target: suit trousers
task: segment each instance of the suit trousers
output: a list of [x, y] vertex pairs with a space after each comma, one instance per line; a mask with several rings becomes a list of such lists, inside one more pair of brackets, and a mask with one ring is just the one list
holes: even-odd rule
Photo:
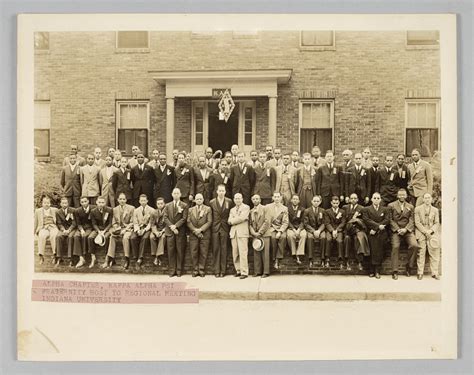
[[287, 242], [287, 238], [286, 233], [281, 233], [281, 235], [279, 239], [276, 238], [276, 233], [278, 232], [273, 231], [275, 232], [271, 232], [271, 236], [270, 239], [271, 245], [272, 259], [274, 260], [279, 259], [277, 260], [283, 259], [286, 246]]
[[408, 260], [406, 266], [412, 270], [415, 266], [416, 258], [419, 247], [415, 237], [414, 233], [410, 232], [406, 232], [403, 236], [395, 232], [391, 232], [391, 260], [392, 272], [398, 272], [399, 268], [399, 252], [401, 240], [404, 239], [408, 246], [408, 250], [407, 257]]
[[[69, 234], [65, 234], [61, 231], [59, 231], [57, 236], [56, 239], [56, 245], [57, 253], [59, 257], [72, 257], [73, 253], [74, 241], [74, 237], [76, 230], [72, 230]], [[67, 253], [66, 250], [66, 245], [67, 247]]]
[[347, 259], [350, 255], [351, 249], [354, 248], [355, 257], [359, 262], [363, 262], [364, 256], [369, 256], [370, 253], [367, 236], [366, 236], [365, 232], [359, 230], [354, 234], [346, 234], [344, 238], [344, 249]]
[[227, 266], [227, 255], [228, 245], [229, 233], [223, 230], [219, 230], [218, 232], [212, 232], [212, 245], [213, 249], [214, 271], [215, 274], [221, 274], [219, 273], [225, 274]]
[[326, 250], [326, 232], [322, 231], [319, 238], [315, 238], [313, 234], [308, 232], [307, 233], [307, 245], [308, 249], [307, 256], [310, 261], [314, 258], [314, 251], [315, 243], [318, 241], [320, 245], [321, 258], [324, 259], [323, 256], [325, 254]]
[[306, 239], [307, 235], [306, 230], [302, 229], [300, 232], [300, 236], [298, 241], [297, 242], [296, 235], [296, 231], [292, 229], [288, 229], [287, 232], [287, 237], [288, 241], [290, 244], [292, 255], [304, 255], [305, 251], [305, 247]]
[[308, 208], [311, 207], [311, 203], [313, 196], [312, 189], [302, 188], [299, 195], [300, 200], [301, 204], [304, 208]]
[[108, 247], [107, 256], [112, 257], [110, 258], [115, 258], [116, 248], [116, 242], [120, 240], [121, 238], [125, 258], [126, 257], [130, 257], [130, 239], [132, 232], [128, 231], [123, 234], [124, 235], [118, 234], [111, 234]]
[[137, 232], [133, 232], [130, 237], [130, 241], [132, 253], [133, 258], [137, 259], [145, 257], [144, 256], [144, 254], [146, 246], [149, 241], [150, 235], [150, 231], [146, 231], [142, 236], [139, 236]]
[[164, 249], [166, 238], [165, 234], [164, 233], [159, 237], [158, 237], [153, 233], [150, 234], [150, 239], [151, 255], [154, 256], [160, 256], [164, 254]]
[[257, 275], [265, 274], [270, 275], [270, 237], [262, 237], [264, 245], [264, 249], [260, 251], [254, 251], [254, 274]]
[[102, 195], [102, 196], [105, 200], [106, 204], [106, 206], [113, 208], [114, 208], [116, 204], [114, 203], [116, 202], [114, 193], [111, 191], [107, 192], [107, 193]]
[[334, 240], [336, 241], [338, 250], [338, 259], [342, 259], [346, 258], [346, 260], [349, 256], [349, 255], [348, 251], [344, 251], [343, 233], [341, 232], [337, 232], [337, 235], [334, 239], [332, 232], [326, 231], [327, 246], [326, 247], [326, 259], [330, 259], [331, 249]]
[[92, 231], [92, 229], [86, 229], [83, 237], [78, 229], [76, 232], [74, 236], [74, 246], [73, 255], [80, 256], [85, 256], [85, 255], [88, 251], [88, 238]]
[[430, 269], [431, 275], [439, 275], [440, 252], [440, 248], [435, 248], [431, 246], [427, 240], [424, 238], [418, 241], [420, 247], [418, 251], [417, 264], [417, 274], [421, 275], [424, 273], [424, 269], [426, 254], [427, 251], [429, 254], [430, 265]]
[[178, 274], [182, 274], [184, 266], [185, 253], [186, 245], [186, 235], [184, 231], [180, 232], [176, 235], [173, 233], [167, 236], [166, 240], [166, 244], [168, 253], [169, 265], [169, 275]]
[[78, 195], [79, 196], [72, 195], [67, 197], [69, 206], [70, 207], [78, 208], [80, 205], [80, 196]]
[[[89, 251], [91, 254], [95, 254], [98, 246], [99, 245], [95, 244], [94, 239], [97, 237], [98, 233], [97, 231], [93, 230], [90, 235], [89, 235], [87, 240], [88, 240]], [[108, 244], [110, 236], [110, 232], [106, 231], [104, 235], [105, 239], [105, 243], [103, 247], [106, 248], [108, 248]]]
[[205, 272], [206, 262], [210, 244], [210, 237], [208, 232], [203, 238], [199, 238], [191, 233], [189, 236], [189, 244], [192, 262], [192, 267], [194, 272]]
[[248, 275], [248, 243], [249, 237], [238, 237], [237, 235], [231, 239], [232, 253], [233, 257], [233, 261], [236, 272], [242, 275]]
[[38, 234], [38, 254], [40, 255], [44, 255], [46, 243], [47, 239], [49, 238], [53, 254], [56, 254], [56, 244], [57, 246], [56, 237], [59, 232], [58, 228], [54, 226], [55, 227], [52, 226], [48, 229], [44, 228], [40, 229], [39, 233]]

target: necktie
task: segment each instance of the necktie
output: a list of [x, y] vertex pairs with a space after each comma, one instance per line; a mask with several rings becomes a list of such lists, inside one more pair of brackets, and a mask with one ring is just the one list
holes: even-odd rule
[[142, 207], [142, 214], [144, 217], [145, 213], [145, 207]]

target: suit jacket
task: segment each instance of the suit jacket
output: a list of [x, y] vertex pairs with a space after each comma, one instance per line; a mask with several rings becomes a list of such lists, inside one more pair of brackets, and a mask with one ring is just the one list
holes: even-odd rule
[[193, 195], [194, 191], [194, 175], [193, 168], [186, 165], [187, 166], [181, 167], [175, 167], [175, 179], [176, 183], [175, 187], [180, 189], [182, 198], [186, 198], [190, 195]]
[[345, 213], [345, 232], [348, 234], [354, 234], [359, 231], [366, 231], [367, 228], [365, 224], [362, 219], [362, 212], [364, 207], [359, 204], [354, 205], [350, 204], [342, 206]]
[[327, 197], [334, 196], [340, 196], [342, 192], [341, 187], [341, 168], [334, 163], [333, 162], [333, 167], [330, 171], [328, 164], [323, 165], [317, 169], [316, 180], [316, 188], [317, 194]]
[[366, 197], [370, 198], [370, 185], [371, 187], [370, 175], [367, 169], [366, 169], [361, 166], [360, 171], [357, 171], [356, 166], [351, 166], [346, 170], [345, 175], [344, 196], [349, 197], [352, 193], [356, 193], [362, 202]]
[[102, 169], [105, 165], [105, 160], [101, 159], [94, 159], [94, 165], [98, 167], [100, 169]]
[[319, 230], [320, 232], [324, 231], [325, 227], [324, 218], [324, 209], [320, 207], [315, 208], [310, 206], [309, 208], [305, 209], [303, 217], [304, 227], [307, 232], [312, 234], [314, 231]]
[[392, 166], [387, 172], [387, 168], [384, 166], [379, 169], [379, 191], [384, 201], [392, 202], [396, 200], [398, 189], [397, 182], [398, 174], [398, 170]]
[[[287, 171], [289, 180], [290, 190], [292, 195], [295, 194], [296, 190], [296, 174], [297, 170], [293, 167], [290, 165], [287, 166]], [[279, 165], [279, 166], [274, 167], [276, 174], [275, 191], [281, 191], [282, 177], [282, 176], [285, 171], [285, 169], [283, 165]]]
[[391, 219], [390, 224], [392, 232], [396, 232], [398, 229], [405, 228], [410, 232], [414, 232], [414, 207], [409, 203], [404, 201], [404, 209], [402, 213], [400, 201], [396, 200], [388, 205], [391, 211]]
[[206, 170], [204, 178], [203, 177], [201, 171], [198, 167], [194, 167], [193, 169], [194, 185], [194, 190], [192, 195], [194, 196], [200, 192], [203, 196], [205, 201], [208, 202], [212, 197], [212, 193], [211, 189], [210, 178], [213, 173], [212, 169], [206, 166]]
[[374, 192], [379, 192], [380, 188], [380, 175], [379, 170], [380, 172], [380, 167], [377, 167], [377, 170], [374, 166], [371, 167], [367, 169], [368, 173], [369, 185], [369, 198], [371, 198]]
[[87, 165], [80, 168], [80, 172], [82, 188], [82, 196], [93, 197], [99, 196], [100, 192], [99, 175], [99, 171], [100, 171], [98, 167], [94, 165], [92, 166]]
[[111, 169], [111, 174], [109, 177], [107, 174], [107, 168], [105, 166], [100, 169], [99, 176], [99, 183], [101, 187], [101, 195], [105, 197], [109, 195], [110, 194], [114, 194], [114, 191], [112, 182], [112, 178], [114, 174], [117, 170], [116, 168], [112, 166]]
[[176, 184], [174, 167], [166, 164], [162, 173], [161, 168], [162, 166], [158, 165], [153, 169], [155, 177], [154, 193], [153, 195], [155, 200], [159, 197], [165, 198], [164, 199], [167, 204], [172, 201], [172, 191]]
[[133, 216], [135, 208], [134, 206], [128, 204], [124, 204], [123, 210], [120, 205], [113, 208], [112, 230], [118, 230], [127, 229], [127, 231], [133, 231]]
[[270, 167], [264, 167], [259, 164], [254, 170], [255, 174], [255, 182], [253, 190], [252, 195], [257, 194], [263, 199], [271, 198], [276, 186], [276, 172], [274, 168]]
[[132, 198], [132, 190], [130, 186], [131, 174], [130, 169], [125, 169], [123, 172], [122, 169], [116, 169], [112, 177], [112, 188], [115, 193], [116, 199], [122, 193], [124, 193], [128, 201]]
[[279, 208], [274, 202], [265, 206], [266, 213], [266, 217], [269, 222], [269, 228], [267, 229], [266, 236], [271, 235], [271, 233], [277, 231], [284, 232], [287, 230], [289, 223], [288, 212], [288, 208], [282, 204], [279, 205]]
[[249, 215], [249, 228], [251, 236], [256, 237], [263, 236], [267, 231], [269, 227], [269, 223], [266, 217], [266, 211], [264, 206], [260, 204], [256, 207], [252, 208]]
[[82, 206], [76, 209], [75, 212], [75, 217], [77, 226], [79, 230], [83, 229], [85, 230], [92, 229], [92, 223], [91, 214], [92, 210], [96, 207], [93, 205], [89, 205], [88, 207], [88, 211], [86, 212], [83, 208]]
[[235, 165], [230, 168], [230, 183], [233, 197], [237, 193], [241, 193], [244, 197], [250, 197], [252, 191], [255, 183], [255, 173], [253, 168], [247, 164], [245, 162], [242, 171], [239, 164]]
[[289, 227], [289, 228], [294, 230], [299, 229], [304, 229], [304, 222], [303, 218], [305, 209], [300, 205], [295, 209], [294, 208], [292, 203], [289, 203], [288, 207]]
[[[80, 167], [86, 165], [86, 160], [82, 156], [76, 155], [76, 165], [77, 163]], [[63, 159], [63, 162], [62, 167], [67, 166], [71, 163], [70, 162], [69, 156], [67, 156]]]
[[178, 204], [178, 208], [175, 208], [174, 201], [165, 204], [164, 215], [164, 221], [166, 226], [165, 231], [165, 236], [173, 236], [174, 234], [169, 227], [172, 225], [175, 225], [179, 231], [179, 235], [184, 236], [186, 233], [186, 225], [188, 214], [188, 205], [180, 200]]
[[232, 192], [230, 182], [230, 173], [225, 173], [223, 178], [222, 175], [217, 171], [215, 171], [210, 177], [210, 189], [212, 192], [212, 197], [215, 198], [217, 197], [217, 189], [218, 185], [222, 184], [225, 185], [226, 189], [226, 197], [231, 197]]
[[406, 164], [404, 164], [400, 167], [397, 165], [395, 165], [395, 169], [396, 168], [398, 172], [397, 179], [397, 185], [399, 188], [403, 188], [407, 190], [410, 179], [410, 173]]
[[159, 209], [155, 209], [152, 215], [151, 220], [151, 227], [152, 231], [164, 231], [166, 226], [165, 221], [164, 223], [164, 218], [165, 206], [161, 212]]
[[134, 166], [131, 170], [132, 192], [132, 197], [136, 199], [142, 194], [145, 194], [149, 197], [153, 197], [154, 175], [153, 168], [148, 165], [144, 163], [143, 171], [141, 171], [138, 164]]
[[325, 227], [327, 231], [331, 232], [335, 231], [341, 232], [344, 230], [346, 222], [346, 214], [344, 210], [340, 208], [337, 209], [337, 213], [335, 213], [332, 207], [325, 210]]
[[141, 229], [145, 229], [145, 232], [151, 229], [151, 225], [152, 225], [151, 221], [152, 215], [153, 215], [155, 210], [151, 207], [147, 205], [143, 208], [141, 205], [136, 208], [135, 208], [133, 216], [134, 231], [136, 232]]
[[[296, 171], [296, 187], [298, 195], [302, 193], [304, 181], [304, 177], [305, 167], [303, 166]], [[317, 194], [317, 190], [316, 181], [317, 170], [314, 166], [310, 166], [311, 183], [312, 193], [313, 196]]]
[[275, 168], [282, 165], [283, 163], [283, 162], [282, 158], [278, 159], [272, 158], [272, 159], [266, 161], [265, 164], [266, 167]]
[[[136, 157], [131, 157], [128, 162], [128, 168], [131, 169], [137, 165], [138, 165], [138, 161]], [[144, 158], [144, 162], [145, 166], [149, 162], [148, 158]]]
[[66, 210], [66, 214], [62, 208], [56, 210], [56, 223], [58, 227], [58, 229], [62, 231], [65, 230], [69, 229], [74, 230], [77, 226], [75, 218], [75, 212], [74, 208], [70, 207], [69, 206]]
[[[34, 225], [35, 230], [35, 234], [37, 234], [38, 233], [40, 229], [42, 229], [44, 224], [43, 220], [44, 214], [44, 210], [42, 207], [35, 210]], [[57, 208], [53, 207], [50, 207], [52, 217], [55, 224], [56, 224], [57, 220], [57, 216], [56, 214]]]
[[240, 207], [234, 206], [230, 211], [228, 222], [231, 225], [229, 234], [231, 239], [236, 237], [243, 238], [249, 238], [249, 228], [248, 223], [250, 210], [249, 206], [245, 204], [241, 204]]
[[230, 230], [230, 226], [228, 222], [230, 210], [233, 206], [232, 200], [226, 197], [224, 199], [224, 205], [220, 206], [217, 198], [212, 199], [210, 202], [210, 206], [212, 210], [212, 215], [213, 219], [212, 226], [212, 232], [216, 233], [222, 230], [228, 234]]
[[62, 189], [63, 187], [63, 192], [64, 196], [68, 197], [75, 196], [81, 196], [80, 166], [77, 164], [77, 162], [73, 170], [71, 170], [70, 165], [63, 167], [61, 171], [60, 182]]
[[102, 213], [100, 212], [98, 207], [93, 208], [90, 213], [92, 223], [92, 227], [93, 227], [95, 231], [103, 230], [108, 231], [112, 225], [113, 210], [109, 207], [104, 207]]
[[199, 213], [197, 204], [196, 206], [190, 208], [189, 211], [187, 221], [187, 225], [192, 234], [195, 230], [200, 229], [202, 234], [206, 237], [210, 237], [210, 233], [211, 233], [210, 229], [212, 225], [212, 211], [210, 207], [205, 205], [201, 205], [201, 209], [200, 213]]
[[342, 195], [347, 196], [348, 196], [348, 193], [351, 181], [350, 182], [351, 178], [352, 170], [351, 172], [352, 167], [355, 167], [354, 161], [350, 160], [346, 163], [345, 161], [341, 166], [341, 187]]
[[371, 206], [365, 207], [362, 211], [362, 217], [365, 224], [368, 230], [373, 230], [379, 232], [379, 225], [386, 225], [386, 230], [390, 222], [390, 210], [388, 207], [380, 205], [377, 211], [372, 204]]
[[423, 204], [415, 208], [414, 212], [415, 230], [415, 234], [417, 241], [425, 238], [426, 233], [433, 231], [437, 236], [439, 228], [439, 212], [437, 208], [432, 206], [428, 209]]
[[420, 160], [416, 169], [414, 163], [410, 163], [408, 166], [408, 170], [410, 174], [410, 180], [408, 184], [408, 187], [415, 197], [418, 197], [428, 191], [432, 195], [433, 185], [433, 177], [431, 165], [427, 162], [423, 160]]

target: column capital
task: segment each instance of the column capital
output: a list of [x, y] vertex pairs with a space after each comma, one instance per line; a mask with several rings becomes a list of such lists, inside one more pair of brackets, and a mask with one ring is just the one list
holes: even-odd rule
[[175, 96], [165, 96], [166, 101], [167, 100], [171, 99], [174, 100], [175, 98]]
[[268, 98], [271, 99], [277, 99], [278, 95], [268, 95]]

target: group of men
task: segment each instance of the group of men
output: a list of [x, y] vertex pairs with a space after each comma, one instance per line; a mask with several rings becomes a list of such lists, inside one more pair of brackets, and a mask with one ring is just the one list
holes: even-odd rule
[[43, 206], [35, 211], [35, 232], [38, 236], [39, 261], [43, 263], [46, 238], [50, 238], [54, 263], [57, 267], [66, 256], [72, 259], [70, 265], [80, 268], [86, 265], [85, 254], [90, 254], [89, 268], [95, 267], [97, 249], [105, 246], [107, 253], [102, 267], [109, 268], [115, 264], [116, 242], [121, 241], [125, 257], [124, 268], [129, 269], [131, 259], [141, 268], [146, 249], [150, 248], [155, 265], [160, 265], [166, 247], [169, 276], [182, 276], [188, 235], [193, 276], [205, 276], [207, 255], [212, 246], [213, 272], [216, 277], [223, 277], [226, 272], [228, 242], [230, 237], [235, 274], [243, 279], [249, 275], [247, 254], [250, 246], [254, 251], [254, 276], [270, 276], [270, 265], [279, 268], [288, 244], [297, 264], [305, 256], [313, 267], [315, 248], [319, 244], [322, 266], [329, 268], [333, 243], [337, 248], [339, 268], [351, 270], [350, 253], [354, 252], [360, 271], [365, 257], [369, 263], [369, 276], [379, 278], [386, 244], [391, 243], [392, 278], [398, 278], [400, 244], [403, 239], [408, 247], [408, 259], [405, 270], [408, 277], [416, 268], [418, 277], [422, 279], [426, 252], [429, 251], [431, 273], [434, 278], [439, 279], [439, 212], [432, 204], [433, 177], [430, 164], [420, 158], [420, 150], [414, 149], [411, 154], [412, 162], [406, 165], [404, 155], [398, 155], [395, 164], [392, 156], [387, 155], [382, 166], [377, 156], [371, 157], [369, 149], [354, 154], [348, 149], [342, 153], [343, 165], [335, 165], [333, 151], [327, 151], [324, 158], [316, 145], [310, 153], [282, 153], [281, 149], [268, 146], [263, 152], [251, 151], [249, 161], [236, 144], [219, 159], [210, 147], [193, 162], [189, 154], [174, 149], [172, 163], [168, 164], [166, 154], [153, 150], [150, 160], [134, 145], [131, 159], [124, 158], [119, 150], [110, 149], [103, 160], [99, 147], [84, 159], [78, 155], [77, 146], [73, 145], [69, 156], [64, 159], [60, 180], [64, 195], [58, 209], [52, 207], [49, 197], [43, 197]]

